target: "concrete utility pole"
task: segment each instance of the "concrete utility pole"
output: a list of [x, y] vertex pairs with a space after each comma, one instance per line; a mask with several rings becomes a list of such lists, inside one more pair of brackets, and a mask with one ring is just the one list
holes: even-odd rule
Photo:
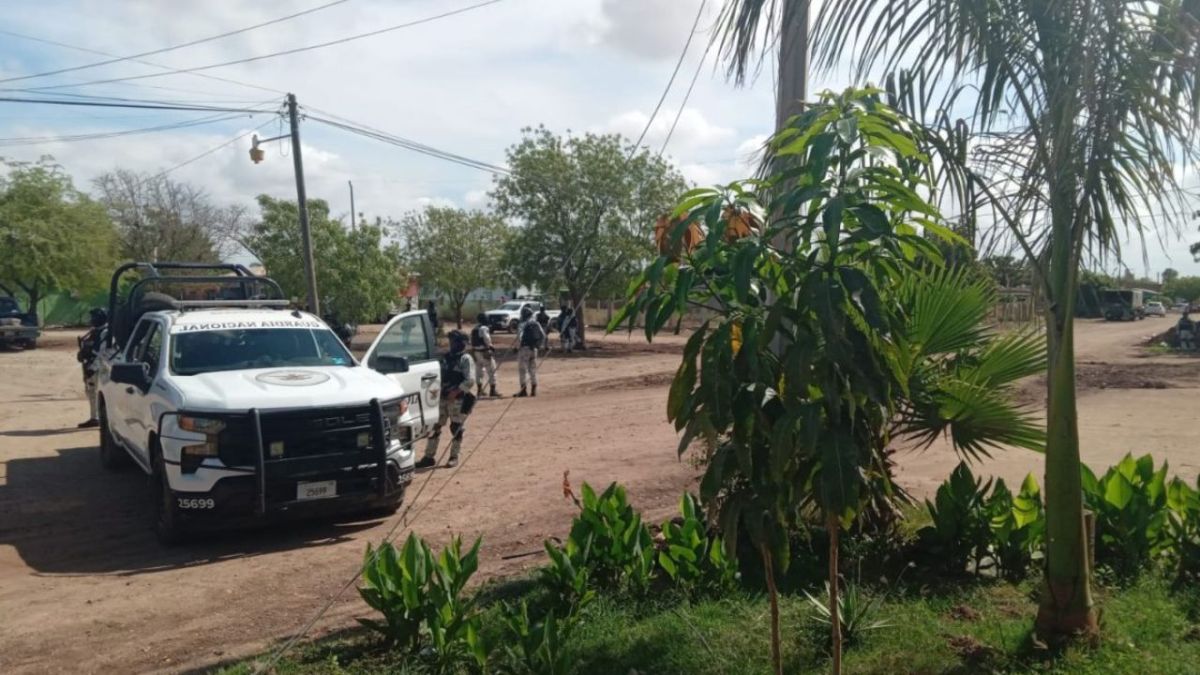
[[351, 226], [352, 232], [356, 232], [358, 219], [355, 207], [354, 190], [352, 181], [348, 180], [351, 210]]
[[287, 105], [291, 131], [292, 150], [297, 191], [299, 220], [304, 268], [307, 288], [309, 312], [321, 317], [320, 305], [316, 281], [310, 226], [308, 214], [299, 129], [299, 125], [296, 96], [290, 92], [287, 96]]

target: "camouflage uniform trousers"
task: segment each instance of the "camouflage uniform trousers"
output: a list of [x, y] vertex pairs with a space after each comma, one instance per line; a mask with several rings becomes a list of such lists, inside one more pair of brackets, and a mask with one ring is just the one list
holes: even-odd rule
[[436, 458], [443, 426], [449, 421], [451, 435], [450, 450], [450, 459], [455, 460], [459, 459], [467, 414], [462, 413], [463, 396], [455, 398], [441, 397], [439, 407], [439, 419], [427, 441], [424, 456], [428, 458]]
[[496, 377], [495, 377], [497, 365], [491, 349], [477, 349], [471, 352], [476, 367], [477, 379], [477, 387], [481, 396], [483, 392], [485, 384], [483, 376], [486, 372], [487, 378], [486, 384], [490, 389], [494, 389], [496, 385]]
[[538, 383], [537, 376], [537, 360], [538, 352], [537, 348], [523, 346], [519, 348], [518, 357], [518, 362], [519, 384], [522, 390], [526, 389], [527, 384], [536, 387]]

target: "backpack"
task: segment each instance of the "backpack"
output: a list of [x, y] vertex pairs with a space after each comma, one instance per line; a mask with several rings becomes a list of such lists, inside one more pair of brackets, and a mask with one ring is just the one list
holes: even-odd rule
[[483, 338], [482, 332], [484, 328], [481, 326], [475, 326], [470, 333], [470, 341], [472, 348], [481, 349], [486, 348], [486, 344]]
[[542, 326], [537, 321], [526, 321], [520, 336], [520, 345], [523, 347], [529, 347], [536, 348], [542, 346], [545, 336]]

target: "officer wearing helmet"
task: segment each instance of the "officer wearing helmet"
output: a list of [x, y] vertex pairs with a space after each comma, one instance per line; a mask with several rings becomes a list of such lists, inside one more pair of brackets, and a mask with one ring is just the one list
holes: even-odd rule
[[483, 312], [476, 316], [476, 324], [470, 333], [470, 348], [477, 374], [477, 390], [479, 398], [483, 396], [484, 386], [484, 376], [486, 373], [489, 396], [495, 397], [499, 396], [496, 385], [496, 363], [494, 357], [494, 348], [487, 322], [487, 317]]
[[518, 338], [518, 367], [520, 390], [516, 397], [536, 396], [538, 383], [536, 374], [538, 350], [543, 346], [546, 340], [546, 333], [539, 322], [535, 320], [532, 308], [527, 305], [521, 309], [521, 321], [518, 326], [517, 332]]
[[90, 329], [78, 339], [77, 361], [81, 364], [85, 391], [89, 403], [90, 413], [89, 419], [77, 425], [80, 428], [98, 427], [99, 423], [97, 412], [97, 374], [98, 370], [97, 357], [108, 321], [107, 312], [101, 308], [93, 308], [89, 313], [89, 319]]
[[466, 420], [473, 408], [476, 400], [473, 390], [476, 379], [473, 360], [467, 352], [468, 336], [460, 330], [453, 330], [448, 335], [450, 349], [441, 359], [441, 396], [439, 404], [439, 420], [428, 440], [423, 458], [416, 464], [416, 468], [427, 468], [435, 466], [442, 427], [449, 421], [451, 435], [450, 454], [446, 467], [454, 467], [458, 464]]

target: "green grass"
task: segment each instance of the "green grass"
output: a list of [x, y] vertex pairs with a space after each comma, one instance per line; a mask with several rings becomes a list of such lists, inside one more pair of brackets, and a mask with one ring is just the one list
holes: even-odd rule
[[[1029, 630], [1036, 607], [1033, 582], [1017, 585], [990, 582], [932, 586], [910, 582], [890, 596], [875, 616], [891, 625], [869, 633], [845, 652], [846, 673], [968, 673], [991, 672], [1084, 673], [1195, 673], [1200, 665], [1200, 590], [1175, 591], [1159, 578], [1149, 576], [1123, 589], [1101, 589], [1102, 637], [1095, 645], [1076, 645], [1056, 653], [1034, 645]], [[765, 598], [738, 594], [724, 599], [700, 601], [659, 598], [651, 602], [624, 601], [605, 596], [589, 607], [572, 640], [572, 659], [580, 675], [669, 674], [746, 674], [769, 673], [768, 606]], [[396, 652], [382, 651], [371, 636], [354, 632], [298, 648], [279, 665], [278, 673], [428, 673]], [[783, 597], [781, 604], [785, 666], [787, 673], [827, 672], [826, 630], [811, 619], [813, 610], [803, 595]], [[490, 597], [530, 594], [529, 585], [519, 581], [486, 590]], [[485, 615], [485, 633], [498, 634], [498, 607], [492, 604]], [[249, 663], [228, 669], [229, 674], [250, 672]]]

